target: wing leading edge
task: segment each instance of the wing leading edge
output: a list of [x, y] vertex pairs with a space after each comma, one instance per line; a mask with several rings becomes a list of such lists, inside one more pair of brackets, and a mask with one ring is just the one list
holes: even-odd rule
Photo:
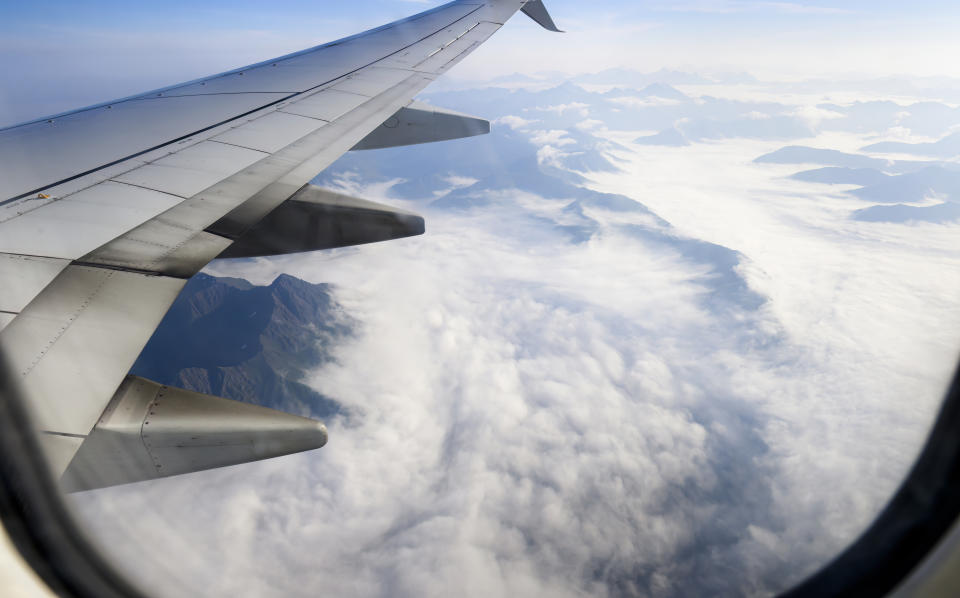
[[[549, 29], [553, 24], [539, 0], [459, 0], [361, 34], [232, 71], [0, 130], [0, 279], [0, 353], [16, 371], [56, 475], [67, 473], [72, 488], [91, 488], [236, 463], [322, 446], [327, 431], [287, 416], [234, 408], [223, 400], [126, 377], [133, 362], [188, 278], [217, 256], [297, 251], [420, 234], [423, 229], [419, 217], [353, 198], [336, 197], [307, 183], [347, 150], [426, 142], [488, 132], [487, 121], [411, 102], [417, 93], [479, 46], [520, 9]], [[117, 457], [150, 440], [146, 430], [163, 403], [163, 449], [147, 447], [130, 476], [103, 469]], [[235, 428], [200, 425], [200, 432], [182, 427], [202, 414], [219, 419], [230, 412]], [[318, 225], [298, 231], [299, 242], [277, 234], [305, 213]], [[212, 440], [202, 450], [176, 439], [204, 435]]]

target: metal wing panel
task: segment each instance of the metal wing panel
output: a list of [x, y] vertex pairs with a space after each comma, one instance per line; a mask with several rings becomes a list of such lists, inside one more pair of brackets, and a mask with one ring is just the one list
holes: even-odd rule
[[268, 157], [268, 153], [214, 141], [204, 141], [111, 179], [119, 182], [155, 190], [185, 199], [191, 197], [262, 159]]
[[367, 101], [370, 97], [333, 89], [326, 90], [294, 100], [280, 108], [281, 112], [327, 121], [333, 121]]
[[345, 77], [331, 87], [330, 89], [371, 97], [375, 96], [397, 85], [411, 76], [412, 72], [405, 69], [387, 68], [372, 66]]
[[0, 180], [0, 202], [29, 192], [36, 193], [53, 186], [61, 181], [115, 162], [135, 157], [147, 151], [176, 141], [186, 136], [259, 109], [266, 104], [285, 98], [286, 94], [223, 94], [214, 95], [131, 100], [0, 131], [0, 164], [4, 164], [4, 175]]
[[0, 223], [0, 252], [6, 253], [69, 259], [76, 259], [114, 238], [119, 230], [126, 230], [167, 210], [182, 201], [182, 198], [154, 190], [108, 181], [73, 195], [67, 200], [54, 202], [16, 218]]
[[308, 134], [327, 124], [326, 121], [277, 111], [263, 116], [233, 128], [213, 138], [213, 140], [273, 154]]

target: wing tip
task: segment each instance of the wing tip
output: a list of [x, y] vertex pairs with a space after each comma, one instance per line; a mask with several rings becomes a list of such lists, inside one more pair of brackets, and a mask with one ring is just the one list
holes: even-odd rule
[[549, 31], [563, 33], [564, 31], [558, 28], [541, 0], [529, 0], [521, 7], [522, 12], [544, 28]]

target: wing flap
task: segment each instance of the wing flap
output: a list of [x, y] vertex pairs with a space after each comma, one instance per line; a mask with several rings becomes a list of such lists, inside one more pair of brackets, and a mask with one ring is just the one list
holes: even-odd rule
[[0, 287], [0, 313], [14, 314], [18, 313], [69, 264], [69, 260], [31, 256], [4, 254], [0, 254], [0, 279], [3, 283]]
[[111, 396], [186, 281], [179, 279], [75, 265], [65, 269], [15, 318], [0, 333], [0, 350], [21, 377], [22, 390], [31, 398], [31, 410], [39, 430], [60, 434], [85, 436], [95, 424], [107, 399]]

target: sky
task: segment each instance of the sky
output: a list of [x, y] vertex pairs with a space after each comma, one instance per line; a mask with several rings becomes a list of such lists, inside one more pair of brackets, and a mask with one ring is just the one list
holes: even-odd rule
[[[567, 34], [547, 36], [527, 19], [519, 18], [498, 35], [498, 44], [487, 44], [455, 69], [450, 76], [487, 78], [516, 71], [590, 72], [619, 65], [651, 71], [664, 66], [749, 72], [775, 79], [841, 74], [856, 77], [899, 74], [939, 76], [960, 74], [960, 43], [954, 34], [960, 8], [948, 1], [811, 3], [710, 0], [683, 2], [614, 2], [594, 3], [554, 0], [547, 6]], [[0, 22], [0, 124], [10, 124], [250, 64], [374, 27], [433, 5], [425, 2], [365, 0], [349, 3], [288, 1], [272, 2], [92, 2], [79, 6], [68, 2], [6, 3]]]
[[[792, 143], [855, 152], [874, 141], [935, 141], [959, 124], [909, 100], [875, 123], [857, 112], [855, 100], [889, 99], [880, 92], [847, 94], [837, 106], [821, 107], [837, 91], [830, 82], [811, 88], [794, 83], [800, 78], [955, 77], [957, 8], [947, 3], [651, 2], [589, 3], [547, 1], [564, 35], [551, 35], [519, 16], [449, 76], [474, 82], [512, 73], [549, 73], [550, 84], [617, 66], [647, 71], [678, 68], [709, 74], [749, 71], [767, 84], [676, 85], [684, 99], [646, 97], [625, 73], [610, 75], [629, 92], [613, 98], [568, 87], [538, 95], [437, 92], [435, 103], [494, 118], [494, 136], [392, 154], [353, 154], [320, 181], [350, 194], [423, 211], [430, 233], [422, 238], [316, 255], [213, 265], [209, 271], [266, 283], [282, 272], [337, 285], [336, 299], [365, 326], [354, 340], [336, 348], [337, 359], [311, 372], [310, 384], [363, 415], [329, 422], [332, 442], [318, 453], [76, 496], [74, 501], [118, 560], [155, 562], [138, 579], [171, 595], [183, 595], [174, 581], [204, 585], [211, 594], [315, 595], [318, 586], [346, 595], [499, 595], [766, 595], [821, 565], [861, 531], [897, 485], [923, 439], [957, 352], [960, 256], [955, 221], [863, 221], [855, 215], [877, 203], [851, 193], [855, 186], [797, 181], [796, 172], [825, 165], [757, 163], [753, 159]], [[431, 4], [363, 2], [312, 3], [116, 3], [16, 5], [0, 18], [0, 122], [8, 123], [240, 66], [381, 24]], [[520, 155], [569, 186], [483, 185], [488, 178], [453, 157]], [[690, 145], [651, 146], [640, 140], [664, 129], [676, 130]], [[637, 205], [614, 210], [583, 190], [618, 194]], [[480, 201], [480, 209], [444, 210], [431, 199]], [[433, 187], [422, 197], [403, 191], [404, 177]], [[910, 200], [920, 209], [944, 200], [935, 193]], [[919, 157], [882, 155], [886, 169]]]

